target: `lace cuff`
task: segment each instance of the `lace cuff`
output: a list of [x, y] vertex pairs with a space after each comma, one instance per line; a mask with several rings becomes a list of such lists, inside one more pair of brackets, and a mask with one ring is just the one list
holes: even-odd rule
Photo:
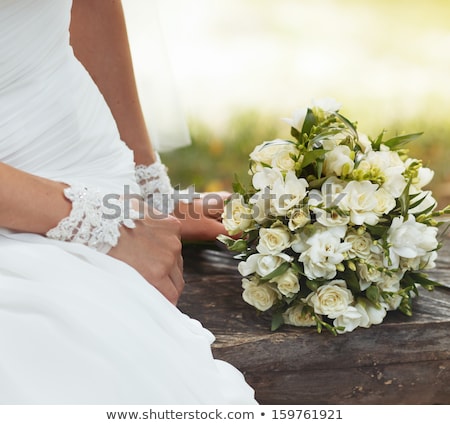
[[71, 242], [81, 243], [106, 254], [113, 247], [117, 245], [120, 235], [119, 228], [122, 225], [128, 228], [134, 228], [135, 224], [133, 220], [139, 218], [139, 213], [131, 208], [127, 212], [128, 217], [125, 217], [125, 210], [123, 200], [115, 199], [108, 200], [108, 207], [104, 202], [104, 196], [98, 191], [82, 187], [67, 187], [64, 191], [64, 196], [72, 202], [72, 209], [68, 217], [61, 220], [58, 225], [47, 232], [46, 236], [52, 239]]
[[158, 154], [156, 152], [156, 161], [152, 164], [147, 166], [143, 165], [137, 165], [135, 168], [135, 172], [136, 180], [141, 189], [141, 193], [147, 203], [159, 211], [168, 214], [172, 213], [174, 209], [174, 190], [172, 186], [168, 175], [166, 166], [162, 163]]

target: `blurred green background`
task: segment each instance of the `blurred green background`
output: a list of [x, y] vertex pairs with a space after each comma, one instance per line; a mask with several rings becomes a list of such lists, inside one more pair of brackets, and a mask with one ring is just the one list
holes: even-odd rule
[[[424, 131], [424, 135], [410, 145], [410, 155], [419, 158], [436, 172], [431, 188], [441, 205], [450, 201], [450, 119], [450, 2], [445, 0], [165, 0], [159, 2], [161, 22], [180, 97], [190, 130], [193, 145], [160, 155], [168, 166], [172, 182], [184, 186], [194, 183], [198, 191], [229, 190], [235, 173], [243, 178], [247, 177], [248, 155], [254, 146], [266, 140], [289, 137], [289, 126], [280, 120], [291, 115], [294, 109], [308, 105], [313, 98], [332, 97], [343, 105], [341, 112], [355, 122], [363, 133], [374, 136], [384, 129], [393, 134]], [[137, 69], [138, 81], [144, 81], [146, 76]], [[141, 97], [152, 95], [141, 90]], [[126, 0], [137, 7], [136, 0]]]

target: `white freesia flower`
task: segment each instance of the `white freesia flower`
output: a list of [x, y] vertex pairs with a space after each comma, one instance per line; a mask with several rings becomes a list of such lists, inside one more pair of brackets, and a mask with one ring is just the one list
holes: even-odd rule
[[393, 272], [388, 274], [386, 273], [383, 274], [383, 278], [379, 280], [376, 284], [379, 289], [384, 292], [395, 293], [400, 290], [400, 281], [403, 276], [403, 272], [399, 271], [397, 272]]
[[417, 222], [413, 215], [409, 215], [406, 222], [403, 217], [395, 217], [388, 231], [387, 241], [389, 244], [389, 255], [391, 263], [387, 265], [394, 269], [399, 267], [400, 259], [403, 258], [412, 259], [424, 256], [438, 247], [437, 234], [437, 227], [428, 226], [423, 223]]
[[346, 310], [340, 315], [334, 319], [333, 324], [336, 328], [344, 328], [342, 329], [337, 329], [336, 332], [342, 334], [347, 332], [351, 332], [358, 327], [362, 326], [368, 319], [367, 314], [352, 306], [348, 306]]
[[259, 242], [256, 248], [258, 252], [262, 254], [277, 255], [286, 249], [290, 247], [291, 238], [289, 229], [284, 226], [280, 225], [276, 225], [269, 228], [261, 228], [259, 231]]
[[308, 295], [305, 301], [314, 308], [315, 313], [324, 315], [331, 319], [336, 318], [346, 312], [354, 299], [352, 292], [348, 289], [344, 280], [333, 280], [319, 287], [316, 292], [313, 292]]
[[396, 310], [399, 306], [403, 298], [397, 293], [400, 291], [400, 281], [403, 276], [403, 272], [399, 271], [394, 273], [389, 274], [385, 273], [383, 279], [376, 284], [379, 289], [390, 295], [383, 299], [385, 303], [386, 310]]
[[388, 150], [385, 146], [384, 150], [378, 151], [369, 151], [359, 163], [357, 169], [366, 173], [367, 177], [366, 178], [374, 179], [380, 182], [382, 188], [388, 191], [393, 197], [398, 198], [402, 193], [407, 184], [407, 182], [403, 174], [406, 169], [406, 167], [397, 152]]
[[265, 283], [261, 283], [254, 279], [250, 279], [244, 278], [242, 281], [242, 286], [244, 290], [242, 294], [244, 301], [261, 311], [265, 311], [271, 308], [280, 297], [278, 292], [269, 284]]
[[380, 303], [381, 307], [379, 308], [375, 307], [375, 305], [370, 302], [371, 301], [359, 299], [357, 303], [357, 308], [363, 309], [367, 313], [368, 319], [368, 324], [364, 326], [360, 324], [360, 326], [365, 327], [382, 323], [383, 320], [387, 313], [386, 308], [387, 307], [384, 302]]
[[304, 178], [297, 178], [293, 171], [288, 171], [284, 180], [280, 179], [275, 180], [272, 187], [272, 193], [274, 194], [274, 198], [271, 204], [272, 208], [272, 213], [277, 216], [286, 216], [290, 210], [299, 206], [306, 195], [308, 184]]
[[340, 145], [335, 147], [331, 150], [325, 154], [324, 166], [323, 170], [326, 176], [332, 175], [341, 176], [345, 176], [352, 172], [354, 167], [354, 160], [353, 162], [354, 155], [353, 151], [349, 147], [345, 145]]
[[379, 282], [384, 279], [384, 274], [383, 272], [384, 268], [383, 255], [381, 254], [372, 253], [362, 262], [358, 262], [357, 267], [358, 274], [360, 278], [359, 280], [360, 288], [362, 291], [366, 289], [373, 283]]
[[321, 98], [319, 99], [313, 99], [311, 103], [313, 107], [318, 108], [328, 113], [331, 113], [339, 111], [339, 109], [343, 106], [333, 98]]
[[374, 212], [378, 215], [388, 214], [391, 210], [395, 208], [396, 204], [396, 200], [391, 194], [391, 193], [382, 187], [375, 191], [376, 206]]
[[418, 268], [428, 270], [426, 269], [431, 269], [436, 267], [435, 261], [437, 258], [437, 253], [436, 251], [432, 251], [420, 257], [420, 264]]
[[353, 224], [358, 225], [366, 224], [373, 225], [377, 224], [379, 220], [379, 216], [375, 211], [377, 207], [377, 200], [375, 195], [378, 185], [372, 183], [368, 181], [350, 181], [345, 188], [346, 196], [342, 199], [341, 204], [342, 208], [350, 213], [350, 220]]
[[[417, 174], [412, 180], [411, 184], [410, 193], [416, 193], [420, 191], [431, 182], [434, 176], [434, 171], [426, 167], [420, 166], [417, 170]], [[408, 158], [405, 162], [405, 167], [407, 168], [411, 165], [417, 164], [417, 160], [413, 158]]]
[[272, 255], [258, 254], [253, 254], [248, 257], [246, 261], [241, 261], [238, 265], [238, 269], [242, 276], [246, 276], [255, 273], [262, 277], [269, 275], [283, 263], [291, 260], [289, 256], [281, 254], [276, 256]]
[[386, 315], [386, 310], [383, 306], [381, 309], [377, 309], [373, 304], [365, 300], [359, 299], [354, 306], [350, 306], [348, 310], [334, 320], [333, 324], [336, 326], [344, 327], [344, 330], [337, 330], [338, 333], [352, 332], [357, 327], [369, 328], [372, 325], [381, 323]]
[[416, 197], [411, 200], [413, 204], [423, 198], [423, 200], [417, 205], [412, 208], [409, 208], [408, 213], [417, 215], [422, 213], [427, 210], [432, 211], [437, 205], [437, 201], [432, 195], [432, 191], [425, 191], [423, 192], [419, 192]]
[[280, 293], [287, 297], [291, 297], [298, 293], [300, 289], [299, 280], [297, 275], [292, 269], [288, 269], [286, 272], [275, 278], [270, 281], [275, 283]]
[[243, 197], [240, 195], [235, 195], [226, 203], [222, 217], [222, 222], [225, 228], [231, 236], [232, 235], [237, 234], [249, 228], [252, 224], [252, 211], [250, 207], [245, 203]]
[[254, 188], [258, 190], [263, 190], [267, 188], [272, 188], [277, 181], [283, 182], [284, 180], [283, 176], [279, 170], [266, 167], [261, 170], [255, 173], [252, 178], [252, 183]]
[[[308, 248], [301, 251], [299, 259], [304, 265], [304, 271], [306, 276], [311, 280], [318, 279], [333, 279], [336, 275], [337, 271], [336, 266], [344, 260], [348, 251], [351, 247], [350, 243], [342, 243], [342, 239], [345, 235], [346, 231], [346, 226], [324, 227], [316, 224], [314, 233], [304, 241]], [[300, 248], [300, 241], [295, 240], [292, 246], [294, 250]]]
[[305, 304], [301, 303], [288, 308], [283, 314], [284, 323], [289, 325], [301, 327], [308, 327], [313, 326], [317, 323], [312, 315], [304, 310]]
[[358, 138], [356, 141], [357, 145], [362, 149], [360, 150], [364, 153], [367, 153], [372, 150], [372, 144], [370, 140], [366, 134], [358, 132]]
[[267, 219], [270, 212], [270, 190], [267, 188], [266, 190], [255, 193], [249, 200], [249, 202], [252, 206], [252, 216], [254, 221], [259, 224], [263, 224]]
[[293, 117], [291, 118], [284, 118], [282, 119], [292, 127], [299, 131], [302, 129], [307, 112], [307, 108], [301, 108], [303, 109], [298, 109], [293, 112]]
[[324, 226], [340, 226], [348, 224], [350, 219], [348, 214], [343, 214], [339, 209], [341, 201], [346, 195], [345, 189], [346, 183], [336, 177], [329, 177], [322, 185], [321, 190], [314, 189], [309, 192], [308, 199], [308, 204], [313, 212], [315, 213], [317, 221]]

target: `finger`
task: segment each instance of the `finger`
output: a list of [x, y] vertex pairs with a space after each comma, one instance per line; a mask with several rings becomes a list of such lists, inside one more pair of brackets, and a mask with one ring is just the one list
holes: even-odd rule
[[175, 288], [179, 291], [180, 295], [184, 287], [183, 261], [183, 257], [182, 257], [181, 253], [180, 253], [174, 262], [173, 266], [170, 271], [169, 273], [169, 277], [170, 277], [175, 287]]
[[150, 282], [159, 292], [173, 304], [176, 305], [179, 299], [180, 293], [170, 276], [168, 276], [158, 281], [154, 281]]

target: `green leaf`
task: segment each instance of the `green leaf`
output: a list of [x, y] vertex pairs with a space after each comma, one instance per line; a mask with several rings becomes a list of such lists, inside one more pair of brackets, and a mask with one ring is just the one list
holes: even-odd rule
[[335, 113], [335, 114], [349, 129], [353, 132], [356, 137], [357, 135], [357, 130], [354, 124], [351, 122], [345, 117], [339, 113]]
[[380, 225], [371, 225], [365, 224], [366, 227], [370, 234], [373, 236], [383, 237], [387, 232], [389, 229], [389, 227]]
[[309, 135], [313, 127], [317, 124], [317, 120], [313, 112], [310, 108], [308, 108], [307, 113], [305, 117], [301, 132], [301, 133]]
[[290, 131], [291, 136], [295, 138], [297, 141], [301, 143], [302, 141], [302, 135], [295, 127], [291, 127], [291, 133]]
[[406, 217], [408, 213], [408, 211], [410, 207], [410, 197], [409, 193], [411, 184], [411, 179], [409, 179], [408, 182], [399, 198], [400, 205], [401, 209], [401, 216]]
[[380, 301], [379, 303], [380, 295], [380, 289], [376, 286], [370, 285], [366, 290], [366, 295], [370, 302], [371, 301], [378, 309], [380, 306]]
[[246, 190], [245, 188], [240, 181], [238, 175], [236, 174], [234, 174], [234, 181], [232, 184], [232, 188], [234, 192], [239, 194], [244, 195], [246, 194]]
[[304, 154], [303, 160], [301, 165], [304, 168], [313, 163], [317, 161], [320, 157], [324, 156], [326, 152], [329, 152], [327, 150], [323, 149], [314, 149], [316, 150], [309, 151]]
[[238, 239], [236, 240], [225, 235], [218, 235], [216, 239], [223, 243], [224, 243], [230, 251], [239, 252], [243, 252], [247, 250], [247, 243], [246, 241], [242, 239]]
[[283, 320], [282, 312], [275, 312], [272, 317], [271, 326], [271, 331], [275, 331], [281, 327], [284, 323], [284, 318]]
[[345, 281], [347, 285], [354, 295], [355, 294], [362, 292], [361, 291], [358, 277], [356, 273], [348, 269], [346, 269], [341, 275], [342, 277]]
[[284, 273], [289, 269], [291, 263], [285, 262], [283, 263], [273, 271], [267, 275], [260, 278], [262, 279], [259, 279], [263, 282], [271, 280], [278, 276], [282, 275]]
[[381, 144], [382, 144], [384, 133], [385, 135], [385, 131], [384, 129], [372, 143], [373, 149], [375, 150], [379, 150]]
[[438, 286], [442, 286], [441, 285], [440, 283], [430, 279], [425, 274], [421, 273], [413, 272], [409, 272], [408, 274], [410, 279], [415, 283], [419, 284], [426, 289], [430, 291], [434, 289], [434, 287]]
[[387, 146], [392, 150], [394, 150], [398, 149], [402, 146], [420, 137], [423, 133], [424, 132], [419, 132], [421, 133], [414, 133], [401, 136], [398, 136], [390, 139], [384, 142], [383, 144]]
[[306, 282], [306, 286], [313, 292], [317, 291], [317, 290], [321, 284], [320, 282], [315, 281], [307, 279]]

